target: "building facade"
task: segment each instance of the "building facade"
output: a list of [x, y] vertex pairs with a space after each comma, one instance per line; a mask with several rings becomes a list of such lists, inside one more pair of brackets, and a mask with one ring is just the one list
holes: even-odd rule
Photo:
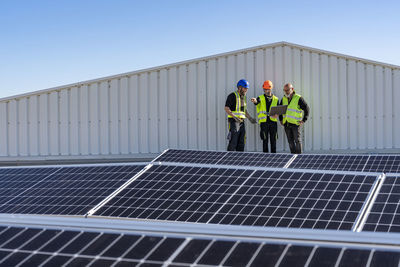
[[[311, 109], [310, 117], [303, 129], [304, 152], [367, 151], [400, 152], [400, 106], [395, 101], [400, 98], [400, 67], [310, 48], [284, 42], [280, 42], [134, 72], [117, 75], [7, 98], [0, 99], [0, 160], [15, 158], [33, 159], [38, 158], [68, 158], [91, 157], [97, 158], [144, 157], [156, 154], [168, 148], [214, 150], [226, 150], [228, 129], [224, 106], [227, 95], [236, 89], [236, 82], [244, 77], [251, 83], [247, 95], [249, 113], [256, 118], [256, 109], [249, 99], [263, 93], [262, 84], [265, 79], [273, 80], [274, 92], [280, 99], [283, 95], [283, 85], [288, 82], [292, 83], [296, 91], [304, 97]], [[247, 123], [246, 151], [262, 151], [262, 143], [259, 136], [259, 126]], [[283, 129], [279, 126], [277, 152], [289, 152]]]

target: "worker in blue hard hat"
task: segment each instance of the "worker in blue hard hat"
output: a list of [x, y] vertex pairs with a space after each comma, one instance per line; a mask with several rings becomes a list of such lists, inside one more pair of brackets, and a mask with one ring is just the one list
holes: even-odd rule
[[225, 111], [228, 116], [228, 123], [229, 129], [228, 138], [229, 142], [227, 150], [230, 151], [244, 151], [246, 134], [245, 125], [244, 121], [247, 117], [253, 125], [257, 121], [252, 117], [251, 117], [247, 111], [246, 96], [247, 91], [249, 87], [249, 82], [244, 79], [240, 79], [237, 84], [237, 91], [232, 92], [227, 98], [225, 106]]

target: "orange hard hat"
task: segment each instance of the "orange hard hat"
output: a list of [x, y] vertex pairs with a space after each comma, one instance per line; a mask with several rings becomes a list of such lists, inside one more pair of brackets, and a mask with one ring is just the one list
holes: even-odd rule
[[263, 84], [263, 89], [272, 89], [273, 88], [273, 84], [270, 80], [266, 80]]

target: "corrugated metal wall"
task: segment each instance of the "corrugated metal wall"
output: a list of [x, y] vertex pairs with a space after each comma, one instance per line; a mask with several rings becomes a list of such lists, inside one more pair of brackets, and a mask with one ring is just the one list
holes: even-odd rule
[[[116, 155], [158, 153], [168, 148], [226, 150], [227, 123], [224, 106], [227, 95], [234, 90], [237, 80], [244, 78], [249, 80], [251, 86], [247, 94], [250, 114], [255, 116], [256, 110], [248, 98], [262, 94], [261, 85], [268, 78], [274, 82], [276, 95], [281, 99], [283, 85], [288, 82], [293, 83], [296, 91], [302, 95], [311, 107], [311, 115], [304, 127], [304, 147], [306, 151], [321, 151], [341, 149], [400, 149], [400, 105], [394, 103], [400, 96], [400, 71], [399, 67], [354, 58], [286, 43], [278, 43], [225, 54], [97, 80], [0, 100], [0, 156], [10, 157], [109, 155]], [[246, 151], [262, 151], [262, 145], [259, 135], [259, 127], [248, 123]], [[278, 151], [288, 151], [286, 137], [279, 125]]]

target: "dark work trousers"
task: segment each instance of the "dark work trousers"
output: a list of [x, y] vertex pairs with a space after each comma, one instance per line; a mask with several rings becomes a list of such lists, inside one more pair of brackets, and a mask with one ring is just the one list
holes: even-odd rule
[[268, 139], [270, 140], [271, 146], [271, 153], [276, 153], [276, 149], [277, 131], [277, 122], [274, 122], [270, 121], [268, 122], [262, 122], [260, 125], [260, 136], [263, 142], [263, 152], [269, 152], [268, 149]]
[[292, 154], [300, 154], [302, 153], [301, 134], [301, 127], [297, 125], [293, 124], [287, 123], [284, 128], [286, 133], [288, 142], [289, 144], [290, 150]]
[[233, 119], [228, 119], [229, 127], [229, 132], [228, 136], [229, 142], [227, 150], [230, 151], [244, 151], [246, 134], [245, 127], [245, 123], [243, 122], [237, 122]]

